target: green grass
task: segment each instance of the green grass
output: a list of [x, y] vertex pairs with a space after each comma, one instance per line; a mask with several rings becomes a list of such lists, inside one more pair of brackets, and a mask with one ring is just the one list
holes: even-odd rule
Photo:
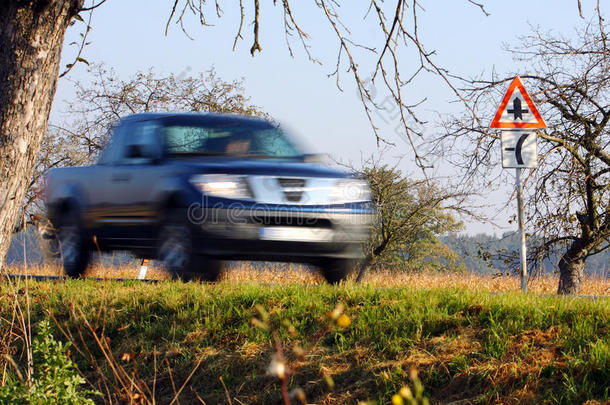
[[[487, 403], [499, 398], [506, 403], [567, 403], [610, 399], [610, 301], [576, 298], [544, 297], [509, 293], [496, 295], [453, 289], [418, 290], [405, 288], [385, 289], [349, 284], [337, 287], [295, 285], [273, 286], [221, 283], [217, 285], [184, 284], [172, 282], [154, 284], [84, 281], [30, 284], [32, 326], [50, 317], [55, 336], [72, 342], [71, 356], [82, 374], [103, 397], [93, 399], [99, 402], [109, 398], [126, 400], [140, 389], [140, 396], [151, 400], [153, 392], [157, 403], [169, 403], [194, 369], [179, 398], [181, 404], [198, 403], [197, 395], [208, 404], [228, 403], [227, 392], [233, 403], [281, 403], [281, 384], [277, 378], [265, 373], [276, 350], [272, 333], [276, 332], [293, 373], [288, 376], [289, 391], [300, 386], [310, 403], [355, 403], [366, 400], [389, 403], [391, 396], [410, 383], [409, 370], [416, 366], [427, 396], [434, 402], [469, 399], [476, 403]], [[26, 363], [19, 324], [13, 324], [13, 335], [9, 334], [15, 301], [10, 286], [1, 284], [0, 327], [3, 353], [10, 352], [21, 367]], [[326, 316], [341, 302], [352, 325], [340, 329]], [[256, 307], [260, 305], [270, 313], [267, 330], [253, 326], [252, 317], [262, 318]], [[21, 307], [26, 308], [22, 281], [18, 297]], [[299, 357], [293, 348], [304, 347], [307, 355]], [[328, 376], [334, 383], [334, 388], [328, 387]]]

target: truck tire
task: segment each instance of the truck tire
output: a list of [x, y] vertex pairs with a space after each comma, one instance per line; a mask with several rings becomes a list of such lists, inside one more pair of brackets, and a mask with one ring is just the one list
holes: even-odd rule
[[324, 277], [328, 283], [332, 284], [336, 284], [345, 279], [353, 270], [355, 266], [355, 261], [351, 259], [328, 259], [320, 264], [320, 269]]
[[71, 278], [78, 278], [85, 272], [90, 260], [90, 248], [88, 239], [85, 232], [80, 225], [79, 216], [78, 212], [74, 210], [69, 210], [61, 214], [57, 228], [57, 239], [59, 251], [63, 266], [64, 274]]
[[172, 274], [173, 279], [179, 279], [185, 282], [191, 281], [196, 282], [217, 282], [222, 274], [224, 267], [222, 260], [212, 260], [203, 255], [193, 255], [192, 259], [193, 261], [193, 265], [191, 271], [183, 271], [178, 274]]
[[203, 255], [199, 254], [193, 252], [193, 239], [192, 226], [188, 221], [185, 212], [177, 209], [173, 209], [168, 212], [159, 229], [157, 254], [157, 258], [169, 272], [174, 280], [215, 282], [220, 278], [223, 269], [223, 265], [222, 261], [210, 259]]

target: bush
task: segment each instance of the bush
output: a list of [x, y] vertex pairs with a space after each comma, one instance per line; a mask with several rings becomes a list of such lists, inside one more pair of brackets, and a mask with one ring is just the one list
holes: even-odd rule
[[0, 404], [43, 404], [47, 405], [56, 404], [74, 405], [89, 404], [93, 405], [93, 401], [87, 398], [87, 394], [97, 394], [93, 391], [77, 389], [86, 381], [79, 375], [74, 364], [66, 352], [70, 345], [55, 340], [51, 332], [49, 321], [45, 320], [40, 323], [37, 336], [32, 341], [33, 369], [32, 380], [29, 385], [27, 380], [22, 378], [18, 370], [8, 376], [0, 390]]

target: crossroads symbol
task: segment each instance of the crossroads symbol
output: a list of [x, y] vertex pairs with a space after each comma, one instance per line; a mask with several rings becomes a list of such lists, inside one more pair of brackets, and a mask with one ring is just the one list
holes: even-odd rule
[[522, 114], [528, 114], [529, 110], [525, 109], [521, 109], [522, 105], [521, 99], [517, 96], [513, 101], [513, 109], [509, 109], [506, 111], [510, 114], [513, 114], [513, 118], [516, 120], [518, 118], [522, 120], [523, 120], [523, 118]]

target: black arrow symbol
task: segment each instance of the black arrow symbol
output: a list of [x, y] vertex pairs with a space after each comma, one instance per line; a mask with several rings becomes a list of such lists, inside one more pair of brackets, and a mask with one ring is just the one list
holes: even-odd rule
[[515, 151], [516, 160], [519, 165], [523, 165], [524, 164], [521, 153], [522, 151], [522, 146], [525, 141], [530, 134], [531, 133], [525, 133], [520, 136], [519, 140], [518, 140], [515, 148], [505, 148], [505, 150], [510, 151]]

